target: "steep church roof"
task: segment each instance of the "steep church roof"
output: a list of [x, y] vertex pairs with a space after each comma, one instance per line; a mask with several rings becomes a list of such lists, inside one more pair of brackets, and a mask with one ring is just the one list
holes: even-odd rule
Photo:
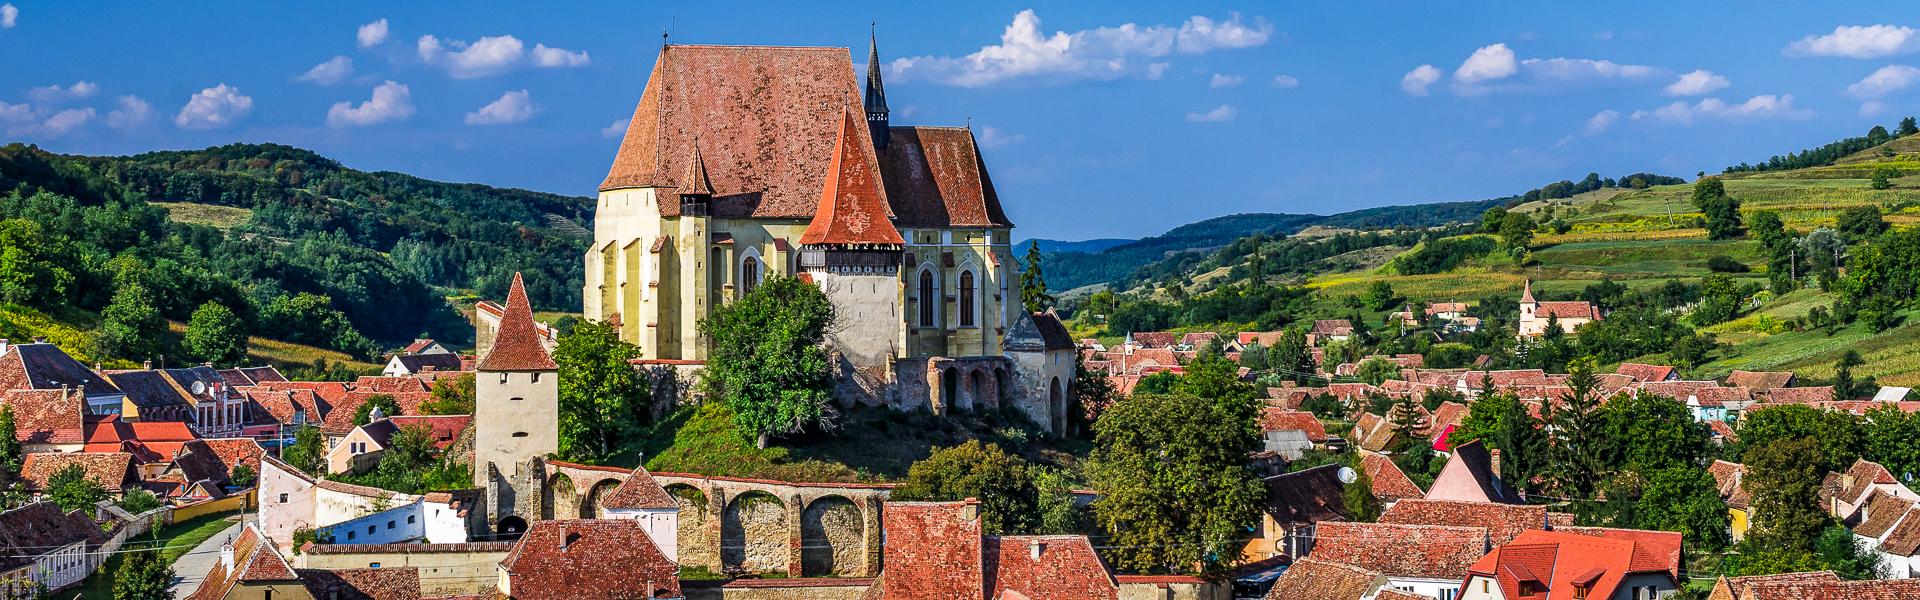
[[546, 350], [535, 325], [521, 275], [516, 273], [512, 282], [506, 306], [492, 348], [476, 368], [480, 371], [551, 371], [559, 369]]
[[856, 125], [851, 110], [842, 111], [840, 128], [833, 157], [827, 168], [830, 175], [823, 188], [812, 220], [800, 239], [801, 244], [903, 245], [904, 240], [889, 218], [871, 148], [856, 135], [865, 129]]

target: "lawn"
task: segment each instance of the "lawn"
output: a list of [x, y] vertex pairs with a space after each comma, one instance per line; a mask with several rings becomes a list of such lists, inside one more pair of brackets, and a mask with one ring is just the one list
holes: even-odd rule
[[1643, 277], [1704, 276], [1710, 273], [1705, 264], [1712, 256], [1727, 256], [1755, 268], [1765, 266], [1759, 243], [1751, 240], [1713, 241], [1701, 239], [1655, 240], [1625, 241], [1620, 240], [1565, 243], [1534, 251], [1534, 256], [1540, 266], [1590, 270], [1622, 277]]
[[245, 208], [193, 203], [150, 202], [150, 204], [168, 209], [170, 220], [183, 223], [206, 225], [222, 229], [229, 229], [249, 220], [253, 211]]
[[[235, 512], [206, 515], [167, 526], [160, 530], [157, 537], [142, 536], [129, 539], [122, 549], [147, 548], [160, 548], [162, 561], [170, 564], [202, 542], [221, 532], [233, 523], [227, 519], [239, 514]], [[101, 569], [83, 581], [79, 587], [73, 589], [82, 599], [112, 598], [112, 575], [118, 568], [124, 555], [116, 554], [108, 559]], [[65, 598], [66, 592], [58, 595]]]

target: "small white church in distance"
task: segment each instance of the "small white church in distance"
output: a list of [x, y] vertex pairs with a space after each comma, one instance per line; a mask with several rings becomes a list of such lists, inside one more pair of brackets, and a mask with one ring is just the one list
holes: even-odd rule
[[1533, 296], [1530, 279], [1523, 286], [1523, 292], [1519, 302], [1518, 334], [1521, 339], [1544, 336], [1550, 323], [1556, 323], [1563, 333], [1573, 333], [1580, 325], [1603, 319], [1598, 307], [1588, 301], [1558, 301], [1538, 302]]

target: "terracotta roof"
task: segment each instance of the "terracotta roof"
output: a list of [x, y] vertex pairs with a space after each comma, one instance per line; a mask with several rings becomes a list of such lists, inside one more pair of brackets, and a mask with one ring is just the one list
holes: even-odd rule
[[1288, 410], [1270, 406], [1263, 409], [1261, 414], [1260, 425], [1262, 431], [1275, 431], [1296, 430], [1305, 432], [1308, 440], [1317, 443], [1327, 442], [1328, 436], [1323, 425], [1312, 413], [1295, 410]]
[[609, 509], [641, 510], [652, 509], [677, 509], [678, 505], [674, 500], [642, 465], [635, 467], [624, 482], [619, 486], [602, 502], [602, 506]]
[[1879, 463], [1857, 458], [1845, 474], [1849, 477], [1840, 478], [1843, 486], [1836, 490], [1841, 501], [1851, 504], [1857, 502], [1875, 485], [1889, 485], [1899, 483], [1889, 470]]
[[1352, 565], [1380, 572], [1389, 577], [1450, 579], [1463, 580], [1470, 566], [1486, 552], [1488, 531], [1482, 527], [1457, 527], [1371, 523], [1323, 522], [1316, 526], [1314, 546], [1309, 557]]
[[1544, 529], [1547, 524], [1547, 507], [1543, 505], [1519, 505], [1476, 502], [1414, 499], [1401, 501], [1388, 508], [1378, 520], [1383, 523], [1483, 527], [1487, 528], [1490, 541], [1495, 546], [1508, 543], [1525, 531]]
[[[356, 391], [391, 393], [396, 392], [420, 392], [429, 391], [429, 387], [424, 379], [414, 376], [383, 376], [365, 375], [357, 378], [353, 383], [352, 388]], [[458, 355], [446, 354], [453, 357], [455, 361], [459, 360]]]
[[1678, 581], [1681, 576], [1683, 562], [1683, 534], [1679, 532], [1598, 527], [1582, 527], [1566, 525], [1555, 525], [1553, 531], [1634, 542], [1635, 546], [1630, 568], [1636, 571], [1655, 570], [1665, 570]]
[[[1794, 574], [1727, 579], [1733, 600], [1908, 600], [1920, 596], [1920, 579], [1899, 579], [1842, 581], [1829, 572], [1812, 574]], [[1716, 592], [1721, 587], [1716, 583]]]
[[1362, 457], [1362, 463], [1370, 480], [1373, 495], [1385, 501], [1396, 502], [1422, 498], [1426, 493], [1402, 471], [1399, 466], [1386, 456], [1377, 454], [1368, 454]]
[[299, 575], [278, 555], [273, 543], [265, 538], [252, 524], [244, 524], [240, 533], [230, 543], [234, 565], [225, 565], [217, 556], [199, 586], [184, 600], [216, 600], [228, 597], [233, 587], [242, 581], [253, 582], [296, 581]]
[[1428, 428], [1430, 439], [1436, 439], [1451, 426], [1458, 426], [1470, 412], [1469, 406], [1461, 403], [1449, 401], [1443, 401], [1439, 407], [1434, 410]]
[[581, 519], [542, 521], [533, 523], [499, 565], [505, 570], [514, 599], [531, 600], [594, 597], [612, 598], [651, 594], [657, 597], [681, 597], [677, 565], [668, 559], [653, 542], [640, 521]]
[[1741, 478], [1744, 474], [1744, 464], [1715, 459], [1708, 468], [1709, 473], [1714, 477], [1721, 496], [1724, 498], [1731, 495], [1735, 489], [1741, 486]]
[[52, 475], [71, 466], [79, 466], [85, 473], [86, 479], [100, 485], [110, 492], [117, 492], [135, 480], [132, 455], [122, 452], [70, 452], [66, 453], [41, 452], [27, 454], [22, 464], [20, 475], [35, 490], [46, 490]]
[[1351, 321], [1344, 319], [1327, 319], [1325, 320], [1316, 320], [1312, 327], [1311, 332], [1318, 335], [1337, 336], [1350, 335], [1353, 328]]
[[1776, 372], [1735, 370], [1726, 377], [1726, 384], [1730, 387], [1745, 387], [1757, 389], [1764, 389], [1783, 388], [1791, 386], [1795, 378], [1794, 374], [1790, 372]]
[[1374, 596], [1374, 600], [1435, 600], [1430, 596], [1420, 594], [1391, 587], [1383, 588]]
[[889, 142], [881, 155], [881, 167], [888, 200], [899, 224], [903, 226], [1012, 227], [1012, 223], [1005, 215], [972, 132], [965, 127], [890, 127]]
[[878, 167], [868, 144], [859, 140], [858, 132], [866, 129], [855, 124], [851, 109], [842, 112], [832, 158], [827, 167], [829, 173], [810, 222], [800, 238], [801, 244], [866, 245], [903, 245], [904, 240], [889, 218], [888, 208], [875, 172]]
[[1767, 400], [1771, 402], [1792, 403], [1806, 403], [1836, 401], [1837, 395], [1834, 386], [1818, 386], [1816, 387], [1786, 387], [1767, 390]]
[[1628, 376], [1637, 382], [1663, 381], [1674, 375], [1675, 369], [1671, 366], [1624, 362], [1617, 366], [1615, 373]]
[[284, 382], [262, 382], [255, 386], [257, 389], [280, 390], [304, 390], [312, 392], [323, 401], [330, 404], [342, 401], [351, 389], [351, 385], [346, 382], [325, 381], [301, 382], [286, 381]]
[[401, 354], [412, 354], [420, 352], [434, 345], [436, 341], [430, 338], [420, 338], [415, 340], [401, 350]]
[[516, 273], [509, 292], [507, 305], [490, 350], [477, 367], [480, 371], [554, 371], [558, 368], [546, 350], [532, 318], [530, 303], [527, 297], [521, 275]]
[[1290, 565], [1275, 582], [1265, 598], [1269, 600], [1359, 600], [1383, 586], [1387, 582], [1380, 573], [1357, 566], [1308, 557], [1299, 560]]
[[258, 423], [270, 420], [283, 424], [292, 424], [295, 412], [303, 413], [305, 422], [317, 425], [324, 421], [324, 415], [330, 411], [331, 405], [325, 402], [312, 389], [269, 389], [262, 386], [237, 390], [249, 401], [249, 410], [257, 413], [253, 421]]
[[1347, 518], [1343, 494], [1344, 485], [1337, 476], [1341, 465], [1329, 464], [1267, 478], [1264, 482], [1268, 490], [1265, 511], [1280, 523], [1314, 522], [1343, 520]]
[[1668, 573], [1661, 565], [1640, 559], [1648, 553], [1634, 540], [1611, 537], [1547, 531], [1527, 531], [1508, 545], [1497, 548], [1471, 566], [1472, 575], [1496, 579], [1507, 598], [1527, 597], [1519, 590], [1523, 581], [1547, 590], [1546, 600], [1574, 600], [1576, 585], [1587, 588], [1587, 598], [1611, 598], [1629, 575], [1650, 572]]
[[144, 411], [167, 407], [191, 407], [196, 401], [186, 391], [174, 385], [161, 370], [145, 369], [144, 370], [108, 371], [104, 373], [105, 377], [113, 381], [126, 396], [126, 399]]
[[327, 570], [319, 569], [296, 569], [297, 576], [316, 600], [416, 600], [422, 598], [421, 578], [417, 569], [407, 567]]
[[15, 438], [23, 444], [79, 444], [85, 441], [85, 421], [87, 412], [85, 400], [79, 391], [17, 389], [6, 391], [0, 399], [11, 411], [15, 421]]
[[38, 389], [43, 390], [58, 390], [64, 387], [85, 387], [91, 395], [116, 394], [120, 391], [110, 382], [77, 361], [52, 343], [31, 343], [9, 344], [0, 355], [0, 390]]
[[1237, 341], [1243, 346], [1258, 344], [1264, 347], [1270, 347], [1278, 343], [1286, 333], [1282, 331], [1271, 331], [1269, 332], [1239, 332], [1237, 335]]
[[1882, 490], [1876, 490], [1863, 504], [1860, 512], [1864, 514], [1864, 518], [1851, 528], [1856, 535], [1877, 539], [1893, 528], [1915, 505], [1915, 500], [1899, 497]]
[[216, 451], [203, 441], [197, 440], [185, 443], [172, 460], [169, 471], [180, 474], [186, 482], [205, 481], [214, 486], [224, 485], [229, 480], [230, 468]]
[[1134, 332], [1128, 337], [1141, 348], [1169, 348], [1176, 344], [1177, 339], [1174, 333], [1168, 332]]
[[987, 579], [986, 598], [1003, 598], [1016, 593], [1032, 599], [1087, 600], [1115, 600], [1118, 594], [1118, 585], [1085, 536], [1073, 535], [1053, 535], [1049, 536], [1011, 536], [989, 537], [983, 539], [984, 571], [992, 575]]
[[1600, 313], [1598, 308], [1589, 302], [1583, 301], [1551, 301], [1538, 303], [1534, 313], [1537, 319], [1555, 318], [1560, 319], [1587, 319], [1596, 320], [1600, 319]]
[[924, 598], [976, 598], [983, 594], [987, 583], [984, 572], [984, 546], [977, 511], [977, 502], [888, 502], [883, 505], [883, 529], [887, 534], [887, 543], [883, 545], [883, 565], [882, 582], [875, 585], [881, 589], [880, 600], [916, 600]]

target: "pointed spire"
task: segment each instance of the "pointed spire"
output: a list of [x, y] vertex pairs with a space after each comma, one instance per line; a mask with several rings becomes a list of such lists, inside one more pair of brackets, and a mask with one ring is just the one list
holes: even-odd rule
[[686, 173], [682, 178], [680, 184], [682, 189], [678, 192], [682, 195], [702, 195], [709, 196], [713, 195], [712, 185], [706, 170], [700, 148], [698, 137], [695, 137], [693, 143], [693, 152], [689, 161]]
[[1531, 291], [1530, 279], [1527, 280], [1523, 280], [1523, 294], [1519, 301], [1521, 303], [1537, 303]]
[[891, 222], [876, 166], [877, 162], [867, 147], [858, 140], [853, 111], [843, 109], [842, 122], [817, 209], [812, 220], [800, 239], [802, 244], [865, 245], [903, 245], [905, 241]]
[[516, 272], [511, 285], [507, 301], [491, 348], [475, 369], [481, 371], [554, 371], [559, 369], [545, 348], [532, 316], [531, 306], [525, 291], [521, 274]]
[[877, 33], [870, 32], [870, 45], [867, 66], [867, 77], [864, 98], [867, 122], [875, 148], [884, 151], [887, 147], [890, 140], [890, 115], [886, 102], [877, 47]]

